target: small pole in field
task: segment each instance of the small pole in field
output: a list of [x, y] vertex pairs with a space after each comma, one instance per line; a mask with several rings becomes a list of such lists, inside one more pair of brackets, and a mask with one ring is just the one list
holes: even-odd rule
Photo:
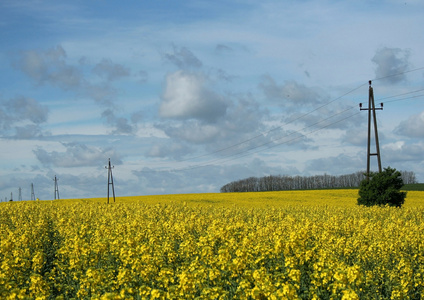
[[57, 199], [59, 199], [59, 194], [58, 185], [57, 181], [59, 180], [56, 176], [56, 174], [54, 178], [55, 179], [53, 179], [55, 183], [54, 196], [55, 201]]
[[108, 180], [107, 197], [107, 202], [109, 205], [109, 196], [110, 186], [112, 186], [113, 198], [113, 202], [115, 202], [115, 195], [113, 179], [112, 170], [114, 167], [115, 166], [111, 166], [110, 157], [109, 159], [108, 164], [109, 165], [104, 167], [108, 169]]
[[31, 184], [31, 200], [35, 200], [34, 201], [36, 200], [34, 190], [34, 186], [32, 182]]

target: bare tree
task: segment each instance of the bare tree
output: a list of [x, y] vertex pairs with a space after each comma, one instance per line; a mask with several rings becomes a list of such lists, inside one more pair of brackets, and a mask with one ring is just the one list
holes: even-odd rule
[[[219, 190], [222, 192], [243, 192], [266, 191], [292, 190], [305, 189], [317, 189], [340, 188], [357, 188], [365, 177], [365, 171], [359, 171], [355, 173], [344, 175], [335, 176], [326, 174], [322, 175], [306, 176], [273, 175], [270, 175], [259, 178], [255, 177], [251, 177], [226, 184]], [[405, 184], [410, 184], [417, 183], [415, 173], [410, 171], [401, 171], [402, 178]]]

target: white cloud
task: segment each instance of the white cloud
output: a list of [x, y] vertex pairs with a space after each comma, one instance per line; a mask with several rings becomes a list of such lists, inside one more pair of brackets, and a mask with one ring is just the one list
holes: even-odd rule
[[26, 139], [42, 136], [49, 133], [44, 131], [40, 125], [46, 122], [48, 118], [49, 111], [48, 107], [31, 98], [21, 96], [8, 100], [0, 100], [0, 136], [5, 137], [11, 137], [19, 139]]
[[191, 153], [191, 149], [182, 143], [171, 142], [167, 139], [164, 139], [163, 141], [157, 142], [151, 146], [146, 155], [149, 157], [171, 157], [177, 160], [179, 160], [186, 155]]
[[399, 134], [400, 135], [408, 137], [423, 138], [424, 136], [424, 111], [420, 112], [422, 113], [412, 115], [406, 120], [401, 122], [395, 129], [395, 133]]
[[285, 81], [282, 85], [278, 85], [272, 77], [268, 76], [264, 76], [259, 86], [264, 93], [266, 97], [272, 101], [276, 102], [283, 107], [298, 110], [306, 105], [311, 106], [319, 104], [322, 100], [322, 91], [316, 88], [311, 88], [293, 81]]
[[[400, 82], [406, 79], [406, 75], [402, 74], [410, 68], [409, 57], [410, 59], [410, 50], [408, 50], [397, 48], [392, 48], [384, 47], [376, 51], [376, 52], [372, 60], [377, 66], [375, 71], [376, 77], [387, 82], [391, 84], [395, 84]], [[395, 74], [400, 74], [396, 76], [392, 76]]]
[[120, 164], [122, 162], [118, 155], [114, 150], [88, 146], [82, 144], [72, 143], [63, 144], [67, 151], [63, 152], [53, 151], [49, 152], [42, 148], [38, 148], [33, 151], [39, 161], [45, 165], [51, 165], [55, 167], [62, 167], [66, 168], [73, 167], [78, 167], [97, 166], [99, 162], [111, 158], [115, 164]]
[[404, 162], [410, 161], [418, 163], [422, 162], [423, 158], [422, 154], [424, 151], [424, 145], [422, 142], [412, 143], [408, 143], [404, 141], [398, 141], [396, 142], [383, 145], [381, 152], [382, 159], [386, 160], [390, 164], [394, 164], [394, 163], [398, 164]]
[[164, 92], [162, 98], [162, 102], [160, 106], [159, 112], [161, 116], [166, 118], [187, 119], [195, 119], [207, 122], [213, 122], [225, 115], [227, 105], [223, 100], [221, 96], [207, 87], [206, 78], [200, 74], [183, 71], [178, 71], [167, 75]]
[[123, 65], [113, 63], [110, 59], [102, 59], [99, 63], [94, 66], [93, 71], [94, 73], [103, 78], [105, 78], [109, 81], [117, 80], [126, 77], [130, 75], [130, 71], [129, 68], [122, 66]]
[[358, 171], [366, 169], [366, 165], [363, 163], [366, 161], [366, 157], [362, 158], [356, 155], [352, 156], [344, 154], [341, 154], [336, 156], [322, 158], [310, 160], [307, 164], [305, 171], [307, 171], [313, 174], [323, 174], [325, 173], [333, 175], [342, 175], [347, 174], [354, 173]]
[[23, 72], [33, 79], [36, 84], [40, 85], [48, 83], [55, 85], [66, 90], [76, 88], [81, 85], [83, 80], [82, 75], [76, 67], [66, 64], [66, 53], [62, 46], [59, 45], [46, 51], [40, 51], [30, 50], [22, 53], [21, 59], [17, 65]]

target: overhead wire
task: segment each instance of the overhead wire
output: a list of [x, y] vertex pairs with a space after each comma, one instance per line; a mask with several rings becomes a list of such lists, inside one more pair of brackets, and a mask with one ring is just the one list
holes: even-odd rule
[[[417, 90], [400, 94], [392, 96], [385, 97], [383, 98], [379, 98], [378, 101], [380, 101], [384, 100], [398, 97], [412, 94], [424, 91], [424, 89], [419, 89]], [[397, 99], [386, 101], [383, 102], [385, 103], [389, 103], [399, 101], [410, 100], [408, 99], [418, 98], [424, 96], [424, 94], [419, 95], [409, 96], [408, 97]], [[381, 101], [380, 103], [382, 103]]]
[[367, 84], [362, 84], [357, 87], [330, 101], [325, 103], [320, 106], [293, 119], [283, 124], [273, 128], [265, 132], [259, 134], [250, 138], [223, 148], [200, 155], [192, 157], [185, 159], [178, 160], [175, 162], [184, 162], [189, 161], [208, 156], [222, 152], [239, 146], [265, 136], [271, 133], [289, 125], [321, 109], [350, 94], [366, 85]]
[[403, 101], [417, 98], [424, 97], [424, 94], [420, 94], [422, 95], [417, 95], [409, 97], [398, 99], [393, 100], [384, 102], [384, 103], [388, 103], [400, 101]]
[[[340, 114], [350, 110], [355, 107], [352, 106], [345, 110], [301, 129], [292, 132], [282, 137], [247, 149], [244, 149], [236, 153], [231, 154], [224, 157], [218, 158], [205, 163], [187, 167], [164, 170], [153, 170], [149, 172], [172, 172], [189, 170], [214, 165], [212, 164], [220, 161], [224, 163], [230, 161], [254, 154], [263, 151], [288, 143], [321, 130], [335, 124], [342, 122], [359, 114], [361, 112], [358, 112], [335, 122], [328, 124], [310, 132], [281, 143], [275, 144], [263, 149], [260, 149], [254, 152], [249, 152], [251, 151], [269, 145], [289, 136], [300, 132], [306, 129], [328, 120]], [[239, 146], [265, 136], [272, 132], [276, 131], [301, 119], [319, 110], [365, 86], [368, 83], [364, 83], [336, 98], [323, 104], [318, 107], [291, 120], [281, 125], [242, 141], [232, 145], [210, 152], [200, 155], [176, 161], [177, 163], [189, 161], [219, 153]], [[424, 69], [423, 67], [373, 79], [372, 82], [406, 74], [412, 72]], [[379, 101], [386, 99], [393, 98], [418, 92], [424, 91], [424, 89], [418, 90], [384, 98], [379, 99]], [[420, 97], [424, 96], [424, 95], [418, 95], [402, 99], [397, 99], [384, 102], [387, 103]], [[233, 158], [233, 157], [241, 154], [241, 156]]]
[[[356, 113], [337, 121], [330, 123], [310, 132], [302, 134], [302, 131], [315, 126], [328, 120], [344, 113], [351, 110], [357, 106], [351, 106], [344, 110], [319, 121], [302, 128], [298, 130], [292, 131], [281, 137], [272, 140], [265, 143], [260, 144], [223, 157], [214, 159], [209, 161], [205, 163], [201, 163], [191, 166], [180, 168], [169, 169], [165, 170], [153, 171], [151, 172], [176, 172], [189, 170], [213, 165], [218, 162], [226, 162], [244, 157], [279, 146], [296, 140], [304, 137], [311, 134], [335, 124], [339, 123], [360, 113], [358, 112]], [[287, 141], [280, 143], [274, 143], [277, 141], [281, 140], [295, 134], [301, 134], [301, 135]], [[257, 149], [259, 150], [252, 152], [249, 151]], [[269, 147], [262, 149], [258, 149], [267, 146]]]
[[[238, 159], [267, 150], [304, 138], [304, 137], [317, 132], [323, 129], [346, 120], [360, 114], [360, 112], [357, 112], [344, 118], [328, 124], [323, 126], [319, 128], [303, 134], [281, 143], [277, 143], [270, 146], [265, 149], [260, 149], [253, 152], [243, 153], [247, 151], [241, 152], [234, 154], [235, 155], [243, 154], [234, 158], [229, 158], [231, 155], [223, 158], [217, 159], [206, 164], [197, 165], [180, 169], [172, 170], [174, 169], [168, 170], [171, 172], [187, 170], [211, 166], [214, 166], [216, 162], [221, 161], [221, 163], [224, 163]], [[302, 129], [307, 128], [327, 120], [330, 118], [320, 121]], [[286, 137], [299, 132], [300, 130], [293, 132], [283, 137]], [[249, 149], [248, 151], [264, 146], [260, 144], [260, 146]], [[269, 144], [271, 143], [266, 143]]]
[[[346, 120], [360, 114], [360, 112], [357, 112], [344, 118], [331, 123], [323, 126], [319, 128], [303, 134], [303, 135], [295, 137], [295, 138], [289, 140], [282, 143], [277, 143], [279, 144], [272, 145], [266, 149], [264, 150], [266, 150], [286, 144], [302, 138], [304, 138], [304, 137], [317, 132], [331, 126]], [[259, 150], [252, 153], [248, 153], [242, 156], [238, 157], [237, 158], [237, 159], [254, 154], [259, 152], [263, 150]]]
[[401, 72], [389, 75], [377, 78], [375, 78], [371, 81], [377, 81], [389, 78], [403, 75], [409, 73], [421, 70], [424, 70], [424, 67], [420, 67], [415, 69], [404, 71], [405, 72]]

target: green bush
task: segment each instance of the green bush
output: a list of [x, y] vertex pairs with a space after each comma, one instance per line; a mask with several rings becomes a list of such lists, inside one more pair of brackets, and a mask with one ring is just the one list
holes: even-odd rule
[[406, 192], [399, 192], [403, 185], [403, 181], [401, 177], [401, 173], [395, 169], [389, 167], [384, 169], [384, 171], [377, 173], [371, 173], [369, 179], [365, 179], [360, 183], [359, 192], [359, 197], [357, 200], [358, 205], [363, 205], [367, 206], [380, 205], [382, 206], [386, 205], [400, 207], [405, 203]]

